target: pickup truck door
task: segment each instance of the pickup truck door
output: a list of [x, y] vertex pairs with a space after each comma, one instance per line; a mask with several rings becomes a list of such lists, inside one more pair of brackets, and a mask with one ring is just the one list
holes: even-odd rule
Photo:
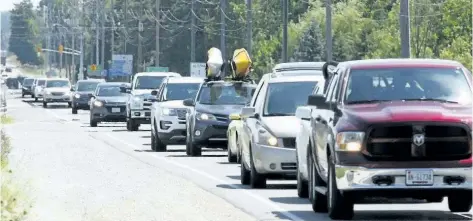
[[[327, 150], [330, 140], [334, 139], [329, 124], [333, 123], [334, 114], [333, 110], [322, 109], [318, 109], [315, 111], [313, 111], [313, 116], [312, 116], [314, 132], [316, 151], [315, 156], [317, 160], [319, 172], [324, 178], [327, 177], [328, 165]], [[335, 75], [332, 77], [328, 86], [329, 87], [325, 95], [327, 102], [331, 101], [335, 99], [336, 100], [333, 96], [338, 84], [339, 79], [339, 75]]]

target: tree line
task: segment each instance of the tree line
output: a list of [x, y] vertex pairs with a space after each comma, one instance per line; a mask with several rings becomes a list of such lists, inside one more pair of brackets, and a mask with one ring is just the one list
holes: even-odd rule
[[[114, 38], [113, 51], [117, 54], [134, 54], [134, 71], [142, 71], [144, 66], [152, 66], [155, 52], [155, 0], [114, 0], [113, 9], [110, 0], [105, 0], [104, 8], [96, 8], [96, 0], [85, 0], [81, 1], [73, 0], [54, 0], [52, 11], [53, 22], [69, 28], [69, 32], [59, 29], [53, 30], [52, 40], [54, 46], [63, 41], [66, 47], [71, 47], [72, 35], [77, 35], [74, 48], [78, 49], [78, 32], [84, 33], [85, 41], [85, 64], [95, 63], [95, 32], [97, 25], [95, 21], [96, 10], [104, 21], [105, 33], [105, 62], [111, 59], [111, 39], [113, 34]], [[244, 0], [227, 0], [226, 10], [221, 9], [219, 0], [195, 0], [195, 6], [192, 12], [190, 0], [161, 0], [160, 33], [160, 65], [185, 75], [189, 72], [191, 33], [192, 26], [195, 30], [196, 62], [206, 62], [206, 51], [211, 47], [220, 47], [221, 23], [221, 15], [223, 10], [226, 25], [225, 35], [226, 41], [226, 58], [231, 57], [233, 50], [247, 46], [247, 8]], [[399, 22], [400, 0], [333, 0], [332, 6], [333, 44], [333, 60], [340, 61], [373, 58], [391, 58], [400, 57], [401, 50]], [[472, 26], [472, 4], [470, 0], [414, 0], [410, 1], [411, 46], [411, 56], [415, 58], [440, 58], [457, 60], [472, 70], [472, 44], [471, 40]], [[325, 61], [325, 5], [323, 0], [289, 0], [288, 55], [291, 61]], [[281, 62], [282, 42], [282, 6], [279, 1], [253, 0], [252, 11], [252, 57], [256, 74], [261, 75], [270, 71], [274, 64]], [[29, 0], [24, 0], [12, 9], [11, 26], [10, 51], [14, 52], [22, 63], [31, 63], [38, 64], [43, 61], [36, 55], [35, 47], [39, 46], [45, 47], [46, 33], [43, 6], [47, 1], [42, 0], [36, 9]], [[138, 64], [138, 40], [141, 40], [142, 61]], [[78, 20], [76, 24], [83, 28], [72, 27], [69, 21], [74, 18]], [[84, 10], [82, 14], [77, 14], [82, 4]], [[138, 26], [140, 20], [143, 25], [142, 31]], [[195, 26], [190, 22], [195, 15]]]

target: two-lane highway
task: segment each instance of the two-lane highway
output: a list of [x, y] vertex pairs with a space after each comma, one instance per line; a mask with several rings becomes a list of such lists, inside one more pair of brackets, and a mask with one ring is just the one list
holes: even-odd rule
[[[186, 157], [184, 146], [170, 146], [167, 153], [150, 152], [150, 131], [148, 125], [142, 125], [138, 132], [128, 132], [122, 123], [99, 124], [96, 128], [89, 127], [89, 111], [81, 111], [76, 115], [72, 115], [70, 109], [65, 106], [50, 105], [49, 109], [43, 109], [40, 102], [35, 103], [30, 99], [13, 98], [7, 103], [12, 109], [9, 113], [15, 120], [15, 124], [6, 127], [6, 131], [11, 136], [14, 148], [12, 160], [20, 169], [23, 178], [30, 181], [34, 206], [31, 220], [190, 220], [317, 220], [329, 220], [326, 214], [317, 214], [312, 211], [307, 199], [301, 199], [296, 196], [295, 181], [269, 181], [268, 189], [253, 189], [240, 185], [239, 175], [240, 171], [239, 165], [227, 163], [226, 151], [204, 151], [202, 157]], [[443, 203], [427, 204], [418, 202], [414, 204], [367, 204], [355, 206], [356, 211], [355, 220], [471, 220], [471, 214], [450, 214], [445, 199]]]

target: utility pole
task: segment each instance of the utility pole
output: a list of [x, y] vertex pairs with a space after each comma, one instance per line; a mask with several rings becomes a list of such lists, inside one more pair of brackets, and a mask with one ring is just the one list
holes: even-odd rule
[[114, 18], [115, 12], [114, 4], [114, 0], [111, 0], [111, 16], [112, 24], [111, 41], [111, 46], [110, 48], [111, 54], [110, 58], [112, 58], [114, 53], [114, 45], [115, 29], [116, 29], [115, 26], [115, 22]]
[[[127, 32], [128, 16], [128, 0], [125, 0], [125, 21], [123, 22], [124, 30], [125, 34]], [[127, 43], [126, 34], [124, 37], [123, 50], [124, 54], [126, 54], [127, 50]]]
[[326, 6], [325, 4], [326, 12], [326, 49], [327, 61], [332, 61], [332, 18], [332, 10], [331, 5], [332, 7], [332, 1], [330, 0], [326, 0]]
[[288, 58], [287, 52], [288, 44], [287, 46], [288, 40], [288, 29], [288, 1], [290, 0], [282, 0], [283, 8], [283, 43], [282, 62], [287, 62]]
[[221, 27], [220, 42], [220, 46], [223, 58], [225, 61], [226, 53], [226, 46], [225, 37], [226, 21], [225, 17], [226, 1], [224, 0], [220, 0], [221, 18]]
[[138, 71], [142, 71], [142, 51], [141, 33], [143, 30], [143, 26], [141, 16], [143, 13], [142, 5], [142, 1], [140, 1], [140, 6], [138, 26], [138, 59], [137, 63]]
[[96, 37], [95, 35], [96, 40], [95, 44], [96, 50], [96, 59], [95, 64], [98, 65], [99, 65], [99, 34], [100, 30], [99, 25], [99, 0], [95, 0], [95, 25]]
[[248, 51], [251, 57], [252, 54], [252, 0], [247, 0], [247, 37]]
[[401, 57], [404, 58], [410, 58], [410, 19], [409, 4], [408, 0], [401, 0], [400, 9], [400, 28], [401, 48]]
[[[105, 19], [106, 15], [105, 13], [101, 13], [101, 20], [100, 18], [101, 26], [101, 64], [100, 62], [102, 69], [103, 70], [105, 66], [105, 37], [106, 33], [105, 28]], [[102, 12], [105, 12], [105, 1], [99, 1], [101, 2], [100, 7]]]
[[156, 0], [156, 40], [156, 49], [155, 62], [155, 66], [158, 67], [160, 66], [160, 28], [160, 8], [161, 0]]
[[190, 0], [192, 1], [191, 4], [191, 62], [195, 62], [195, 22], [195, 0]]

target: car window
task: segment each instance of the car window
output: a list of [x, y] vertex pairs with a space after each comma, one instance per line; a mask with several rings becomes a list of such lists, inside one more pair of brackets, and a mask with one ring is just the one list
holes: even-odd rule
[[121, 86], [115, 85], [111, 86], [100, 86], [97, 91], [97, 96], [107, 97], [124, 96], [125, 96], [125, 94], [121, 92], [120, 87]]
[[34, 79], [24, 79], [23, 84], [23, 85], [28, 86], [32, 85], [34, 81]]
[[334, 80], [333, 89], [331, 93], [327, 99], [328, 100], [331, 102], [336, 102], [337, 100], [338, 93], [339, 89], [340, 75], [341, 74], [336, 74], [338, 75], [334, 76]]
[[155, 89], [159, 88], [161, 84], [166, 77], [167, 76], [138, 76], [136, 79], [135, 84], [133, 89]]
[[44, 86], [46, 82], [45, 80], [38, 80], [37, 83], [38, 86]]
[[307, 97], [311, 94], [318, 82], [312, 81], [306, 81], [302, 82], [287, 82], [269, 83], [264, 108], [263, 116], [293, 116], [298, 106], [306, 105], [307, 101]]
[[210, 105], [247, 105], [250, 103], [253, 92], [256, 87], [245, 84], [237, 83], [212, 83], [210, 84], [203, 85], [199, 94], [198, 102], [201, 104]]
[[95, 90], [97, 86], [100, 82], [92, 82], [88, 81], [90, 82], [84, 81], [86, 82], [78, 82], [77, 87], [77, 91], [83, 92], [84, 91], [93, 91]]
[[408, 68], [388, 68], [357, 70], [352, 70], [349, 77], [345, 98], [346, 103], [358, 103], [373, 100], [408, 100], [437, 99], [455, 102], [465, 104], [471, 104], [472, 100], [472, 92], [462, 69], [458, 68], [440, 68], [410, 67]]
[[170, 83], [172, 84], [167, 84], [167, 86], [165, 87], [163, 92], [164, 100], [177, 100], [194, 99], [198, 91], [200, 84], [201, 83], [178, 83], [180, 84], [174, 83]]
[[61, 80], [49, 80], [46, 82], [46, 86], [47, 88], [54, 87], [70, 87], [70, 85], [69, 81]]

